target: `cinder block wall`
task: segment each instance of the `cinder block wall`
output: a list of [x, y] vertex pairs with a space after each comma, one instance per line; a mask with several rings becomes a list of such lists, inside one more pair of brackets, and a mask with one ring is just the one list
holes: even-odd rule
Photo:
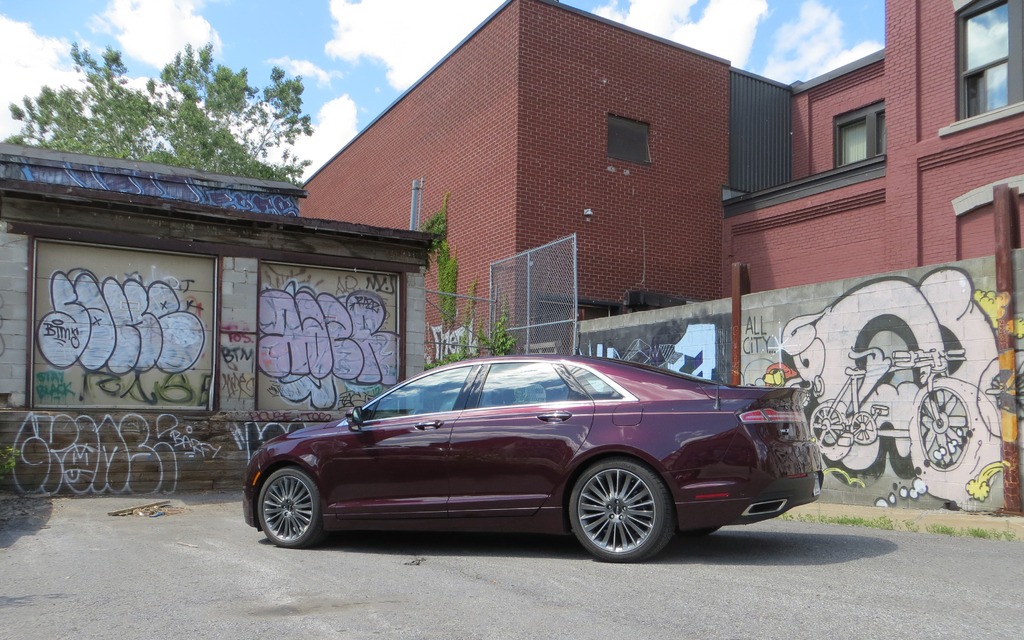
[[[831, 502], [925, 509], [954, 504], [966, 510], [993, 511], [1003, 508], [1002, 438], [998, 403], [1001, 389], [994, 322], [1005, 314], [1007, 296], [996, 291], [993, 258], [979, 258], [938, 265], [744, 295], [741, 325], [742, 380], [746, 384], [803, 387], [812, 393], [805, 414], [818, 436], [828, 470], [823, 499]], [[725, 347], [731, 321], [728, 299], [581, 323], [581, 346], [586, 352], [648, 362], [709, 377], [699, 363], [714, 357], [713, 375], [728, 380], [732, 351]], [[1017, 327], [1024, 326], [1024, 278], [1018, 277], [1015, 294]], [[1024, 417], [1021, 400], [1024, 359], [1018, 351], [1017, 419]], [[1024, 250], [1014, 254], [1016, 274], [1024, 273]], [[714, 342], [697, 339], [703, 326], [713, 327]]]

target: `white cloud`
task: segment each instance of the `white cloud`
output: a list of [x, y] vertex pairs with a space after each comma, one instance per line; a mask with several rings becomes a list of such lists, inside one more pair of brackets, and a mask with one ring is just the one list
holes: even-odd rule
[[761, 74], [772, 79], [787, 83], [810, 79], [854, 61], [883, 48], [883, 44], [875, 41], [865, 41], [843, 48], [843, 23], [835, 12], [815, 0], [808, 0], [801, 5], [798, 19], [785, 24], [776, 32], [772, 51]]
[[378, 61], [386, 67], [388, 83], [397, 90], [405, 90], [421, 77], [496, 9], [502, 0], [446, 0], [441, 8], [438, 3], [419, 0], [331, 0], [331, 13], [334, 20], [334, 38], [326, 44], [325, 51], [331, 57], [340, 58], [353, 63], [363, 59]]
[[204, 8], [204, 0], [110, 0], [104, 13], [93, 17], [90, 25], [97, 31], [113, 35], [124, 54], [160, 69], [188, 44], [198, 49], [209, 43], [213, 44], [215, 54], [221, 51], [221, 39], [210, 23], [198, 13]]
[[311, 164], [306, 170], [302, 180], [307, 179], [353, 138], [357, 132], [357, 111], [355, 102], [346, 94], [329, 101], [322, 106], [316, 117], [313, 136], [299, 138], [291, 150], [301, 160], [310, 160]]
[[689, 16], [697, 0], [629, 0], [627, 9], [619, 9], [619, 0], [612, 1], [594, 10], [595, 14], [627, 25], [634, 28], [728, 60], [736, 67], [744, 67], [751, 52], [758, 25], [768, 14], [767, 0], [709, 0], [700, 17], [695, 19]]
[[21, 124], [11, 118], [8, 105], [13, 102], [20, 105], [24, 96], [36, 97], [43, 86], [47, 85], [55, 89], [64, 86], [77, 86], [81, 84], [70, 59], [70, 44], [67, 40], [45, 37], [37, 34], [30, 24], [14, 21], [0, 14], [0, 58], [2, 62], [2, 80], [0, 84], [0, 140], [21, 131]]
[[305, 79], [313, 79], [319, 87], [330, 87], [332, 78], [341, 78], [343, 73], [336, 71], [328, 71], [323, 69], [312, 62], [307, 60], [295, 60], [289, 57], [282, 57], [269, 60], [268, 63], [281, 67], [292, 75], [301, 76]]

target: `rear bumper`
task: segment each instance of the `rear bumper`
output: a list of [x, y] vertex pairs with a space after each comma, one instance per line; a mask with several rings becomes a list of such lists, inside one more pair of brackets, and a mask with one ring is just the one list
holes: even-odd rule
[[676, 502], [677, 526], [680, 531], [703, 529], [731, 525], [749, 524], [777, 517], [797, 506], [814, 502], [819, 498], [823, 479], [823, 471], [814, 471], [799, 476], [782, 478], [772, 481], [754, 496]]

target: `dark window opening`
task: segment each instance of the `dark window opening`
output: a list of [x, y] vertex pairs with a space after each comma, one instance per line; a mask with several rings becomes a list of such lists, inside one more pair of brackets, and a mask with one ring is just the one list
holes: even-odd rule
[[607, 117], [608, 127], [607, 153], [609, 157], [636, 163], [650, 163], [650, 158], [648, 141], [649, 125], [645, 123], [610, 115]]
[[886, 133], [884, 103], [880, 102], [865, 108], [839, 116], [835, 120], [835, 166], [840, 167], [886, 154]]

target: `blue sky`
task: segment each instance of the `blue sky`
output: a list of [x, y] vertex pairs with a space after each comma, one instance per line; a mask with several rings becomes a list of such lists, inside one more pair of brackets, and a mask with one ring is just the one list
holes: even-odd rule
[[[123, 51], [131, 77], [153, 78], [184, 44], [215, 44], [216, 61], [233, 69], [248, 68], [252, 85], [266, 84], [272, 65], [304, 78], [306, 112], [312, 116], [317, 133], [295, 146], [299, 156], [313, 161], [308, 176], [378, 115], [499, 6], [502, 0], [211, 0], [0, 0], [0, 140], [19, 130], [5, 106], [27, 94], [34, 97], [45, 83], [54, 87], [77, 82], [68, 53], [74, 41], [98, 54], [108, 45]], [[783, 82], [807, 80], [882, 48], [884, 40], [884, 0], [569, 0], [565, 4], [730, 60], [737, 67]]]

